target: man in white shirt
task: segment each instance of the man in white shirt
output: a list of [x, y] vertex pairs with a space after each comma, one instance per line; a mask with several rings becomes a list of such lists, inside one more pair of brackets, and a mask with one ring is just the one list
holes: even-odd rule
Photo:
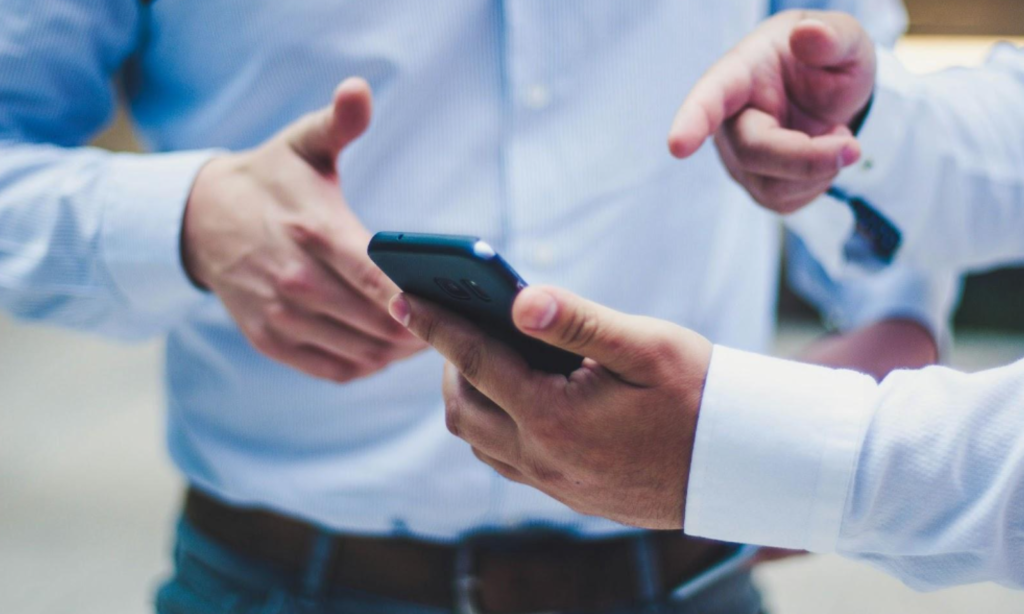
[[[395, 297], [391, 314], [449, 358], [444, 381], [449, 429], [472, 444], [477, 456], [510, 479], [534, 486], [580, 511], [640, 526], [683, 529], [691, 535], [819, 552], [834, 552], [871, 562], [920, 590], [986, 580], [1024, 589], [1024, 362], [971, 376], [940, 367], [894, 373], [880, 383], [861, 373], [799, 364], [715, 346], [700, 335], [667, 322], [621, 314], [556, 288], [527, 288], [516, 301], [513, 317], [523, 332], [589, 358], [568, 378], [529, 371], [518, 357], [453, 315], [412, 297]], [[875, 81], [876, 52], [865, 32], [849, 16], [789, 12], [766, 23], [708, 72], [682, 107], [669, 137], [672, 152], [687, 158], [712, 134], [731, 173], [763, 204], [781, 213], [799, 210], [835, 184], [858, 200], [874, 221], [839, 219], [816, 203], [791, 224], [824, 233], [805, 235], [817, 252], [842, 270], [856, 257], [880, 256], [848, 248], [851, 225], [867, 247], [878, 247], [870, 233], [891, 224], [903, 249], [896, 256], [926, 262], [978, 266], [1024, 256], [1024, 53], [999, 48], [985, 70], [912, 78], [883, 52]], [[861, 158], [872, 163], [838, 174]]]

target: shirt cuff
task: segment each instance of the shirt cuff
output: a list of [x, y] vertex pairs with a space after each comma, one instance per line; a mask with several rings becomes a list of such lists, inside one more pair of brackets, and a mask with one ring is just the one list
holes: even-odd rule
[[132, 309], [159, 319], [175, 318], [208, 296], [191, 282], [183, 267], [180, 246], [183, 215], [193, 183], [201, 167], [215, 155], [214, 151], [162, 154], [120, 154], [113, 156], [101, 194], [106, 199], [100, 240], [103, 261], [116, 286]]
[[777, 359], [715, 346], [699, 415], [686, 501], [684, 531], [690, 535], [724, 541], [824, 552], [835, 551], [859, 452], [873, 411], [872, 396], [878, 385], [867, 375]]

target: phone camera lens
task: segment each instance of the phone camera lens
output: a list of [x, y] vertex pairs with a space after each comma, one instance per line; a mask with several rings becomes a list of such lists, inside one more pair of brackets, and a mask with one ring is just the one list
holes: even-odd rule
[[464, 301], [472, 300], [470, 293], [457, 282], [450, 279], [437, 277], [434, 280], [437, 285], [447, 294], [453, 298]]
[[467, 279], [462, 279], [462, 284], [470, 290], [475, 295], [480, 299], [486, 302], [491, 302], [491, 296], [479, 286], [475, 281]]

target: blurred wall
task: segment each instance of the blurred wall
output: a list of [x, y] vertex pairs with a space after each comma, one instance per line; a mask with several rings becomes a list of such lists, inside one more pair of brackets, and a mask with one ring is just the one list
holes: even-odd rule
[[912, 18], [911, 34], [938, 34], [1019, 36], [1024, 35], [1024, 0], [905, 0]]

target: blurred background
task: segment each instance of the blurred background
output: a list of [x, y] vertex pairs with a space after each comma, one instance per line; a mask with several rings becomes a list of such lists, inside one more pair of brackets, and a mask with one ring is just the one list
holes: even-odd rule
[[[170, 541], [182, 487], [163, 450], [162, 345], [123, 346], [55, 330], [25, 326], [0, 315], [0, 548], [0, 614], [125, 614], [151, 611], [152, 590], [168, 572]], [[834, 557], [810, 557], [761, 567], [759, 579], [768, 592], [771, 611], [777, 614], [844, 614], [858, 612], [929, 614], [1018, 614], [1024, 611], [1024, 596], [992, 585], [975, 585], [922, 596], [870, 568]], [[1024, 0], [906, 0], [912, 16], [912, 29], [899, 48], [900, 56], [917, 72], [981, 63], [992, 44], [1003, 38], [1024, 45]], [[957, 342], [950, 360], [961, 369], [974, 370], [1005, 364], [1024, 355], [1024, 269], [1005, 269], [970, 278], [957, 319]], [[786, 292], [779, 305], [783, 324], [776, 352], [790, 356], [822, 331], [814, 314]], [[130, 150], [136, 147], [126, 124], [121, 117], [96, 143], [112, 149]]]

